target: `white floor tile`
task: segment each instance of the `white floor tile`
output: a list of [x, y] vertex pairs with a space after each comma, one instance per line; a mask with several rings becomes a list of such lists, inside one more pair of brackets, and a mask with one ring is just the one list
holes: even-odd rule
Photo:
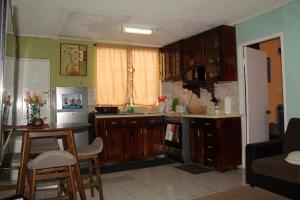
[[[105, 200], [190, 200], [205, 196], [218, 192], [245, 185], [245, 170], [234, 170], [222, 173], [215, 171], [208, 172], [201, 174], [191, 174], [176, 168], [177, 164], [172, 164], [148, 168], [105, 174], [102, 175], [102, 182]], [[87, 188], [86, 193], [87, 199], [92, 200], [99, 200], [99, 194], [97, 190], [95, 190], [95, 196], [91, 198], [90, 190]], [[3, 197], [14, 194], [14, 190], [10, 191], [0, 191], [0, 198]], [[44, 198], [45, 197], [55, 195], [56, 191], [48, 192], [42, 192], [39, 196]]]

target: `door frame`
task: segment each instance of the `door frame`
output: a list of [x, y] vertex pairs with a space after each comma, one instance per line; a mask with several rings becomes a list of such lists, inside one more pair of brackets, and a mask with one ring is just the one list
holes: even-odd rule
[[243, 53], [244, 47], [248, 46], [252, 44], [258, 43], [269, 40], [277, 38], [281, 39], [280, 40], [281, 45], [282, 79], [283, 98], [284, 116], [284, 128], [286, 131], [287, 123], [287, 117], [286, 90], [285, 69], [285, 60], [284, 49], [283, 34], [284, 33], [281, 32], [277, 33], [260, 38], [246, 42], [240, 44], [238, 47], [238, 70], [239, 98], [239, 107], [241, 115], [242, 127], [242, 168], [245, 168], [245, 148], [248, 140], [247, 123], [247, 108], [246, 87], [245, 76], [246, 76], [244, 68], [244, 60]]

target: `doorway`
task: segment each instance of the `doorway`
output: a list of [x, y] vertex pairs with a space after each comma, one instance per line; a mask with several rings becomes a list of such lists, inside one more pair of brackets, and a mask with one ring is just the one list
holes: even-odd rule
[[[260, 48], [258, 44], [270, 41], [276, 39], [280, 41], [280, 50], [276, 47], [272, 47], [271, 49], [278, 53], [279, 53], [281, 62], [281, 89], [277, 92], [280, 94], [282, 102], [282, 107], [281, 105], [275, 109], [276, 105], [271, 111], [271, 114], [266, 114], [266, 124], [272, 123], [272, 120], [274, 116], [277, 121], [273, 122], [277, 124], [282, 129], [279, 131], [283, 132], [286, 128], [287, 122], [286, 97], [285, 76], [284, 53], [284, 49], [282, 33], [277, 33], [272, 35], [251, 41], [241, 44], [239, 47], [239, 80], [240, 110], [242, 122], [242, 155], [243, 167], [245, 167], [245, 148], [247, 144], [252, 143], [249, 137], [251, 137], [251, 134], [249, 134], [248, 112], [252, 112], [252, 110], [247, 110], [248, 100], [246, 94], [247, 93], [246, 82], [245, 66], [244, 64], [245, 60], [244, 55], [244, 49], [249, 46], [255, 49]], [[276, 73], [272, 67], [268, 72]], [[274, 79], [275, 78], [271, 77], [271, 83], [274, 83]], [[269, 111], [269, 107], [263, 112]], [[268, 129], [266, 134], [270, 134]], [[268, 63], [272, 64], [272, 60]]]
[[265, 52], [267, 55], [267, 72], [268, 94], [268, 108], [266, 112], [268, 120], [269, 138], [270, 140], [277, 139], [282, 137], [284, 133], [284, 121], [283, 112], [284, 108], [283, 103], [283, 91], [282, 68], [281, 45], [280, 37], [271, 39], [252, 44], [247, 46], [254, 49]]

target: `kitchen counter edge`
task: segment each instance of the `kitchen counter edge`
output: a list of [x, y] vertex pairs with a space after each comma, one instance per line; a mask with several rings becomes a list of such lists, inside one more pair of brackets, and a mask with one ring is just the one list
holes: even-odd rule
[[175, 117], [192, 118], [228, 118], [241, 117], [241, 114], [237, 113], [227, 114], [229, 115], [221, 114], [216, 115], [210, 114], [198, 114], [174, 113], [151, 113], [147, 114], [107, 114], [95, 114], [96, 118], [120, 118], [139, 117], [157, 117], [161, 116], [170, 117]]

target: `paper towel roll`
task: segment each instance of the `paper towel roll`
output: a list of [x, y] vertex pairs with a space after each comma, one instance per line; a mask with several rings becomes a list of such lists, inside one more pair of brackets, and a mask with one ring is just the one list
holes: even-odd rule
[[224, 112], [226, 115], [231, 114], [231, 98], [232, 97], [226, 96], [224, 100]]

